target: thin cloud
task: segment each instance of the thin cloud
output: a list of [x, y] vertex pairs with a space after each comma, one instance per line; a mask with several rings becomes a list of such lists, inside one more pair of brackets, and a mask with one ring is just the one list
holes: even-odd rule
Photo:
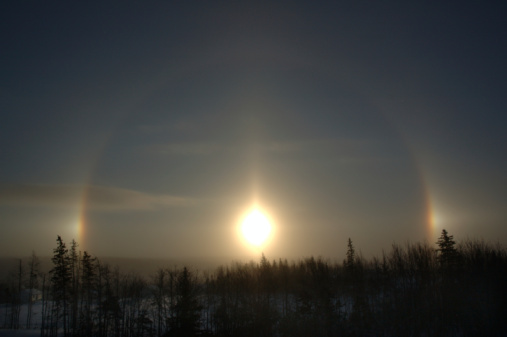
[[78, 185], [40, 184], [8, 184], [0, 186], [0, 205], [21, 206], [42, 206], [63, 207], [68, 206], [77, 199], [78, 199], [84, 187]]
[[375, 161], [379, 161], [379, 145], [370, 140], [362, 139], [312, 139], [314, 140], [288, 141], [284, 141], [268, 142], [261, 144], [260, 149], [265, 152], [276, 154], [299, 154], [309, 155], [318, 153], [330, 156], [330, 158], [335, 158], [342, 163], [361, 163]]
[[205, 142], [174, 142], [163, 144], [153, 144], [146, 147], [145, 151], [157, 155], [180, 156], [207, 156], [226, 153], [243, 153], [251, 151], [259, 153], [269, 153], [278, 155], [291, 154], [309, 154], [324, 153], [339, 157], [342, 162], [352, 163], [367, 162], [378, 158], [378, 144], [371, 140], [361, 139], [309, 139], [305, 140], [297, 140], [281, 141], [263, 140], [249, 144], [245, 143], [227, 144], [213, 141]]
[[208, 128], [210, 123], [217, 119], [221, 117], [216, 114], [211, 114], [213, 115], [200, 116], [189, 118], [182, 119], [176, 122], [171, 123], [151, 124], [145, 124], [137, 126], [137, 131], [138, 131], [144, 134], [151, 134], [155, 135], [168, 132], [186, 135], [189, 136], [195, 136], [204, 133]]
[[277, 153], [300, 152], [312, 152], [316, 150], [323, 151], [334, 151], [354, 153], [362, 152], [370, 145], [368, 141], [364, 140], [346, 139], [309, 139], [311, 140], [281, 141], [266, 142], [263, 146], [264, 150]]
[[180, 207], [189, 205], [193, 202], [192, 199], [164, 194], [154, 194], [121, 188], [92, 185], [87, 186], [79, 185], [53, 184], [11, 184], [0, 186], [0, 205], [18, 206], [25, 207], [75, 207], [85, 201], [87, 209], [91, 210], [108, 211], [120, 211], [151, 210], [168, 207]]
[[211, 155], [223, 151], [227, 148], [216, 143], [210, 142], [188, 142], [186, 143], [180, 143], [158, 144], [148, 146], [148, 151], [152, 153], [164, 155], [182, 155], [186, 156], [205, 155]]
[[105, 210], [150, 210], [158, 208], [171, 207], [177, 207], [186, 206], [192, 203], [190, 199], [176, 196], [161, 194], [152, 194], [131, 190], [111, 187], [97, 186], [89, 186], [86, 195], [86, 201], [88, 209]]

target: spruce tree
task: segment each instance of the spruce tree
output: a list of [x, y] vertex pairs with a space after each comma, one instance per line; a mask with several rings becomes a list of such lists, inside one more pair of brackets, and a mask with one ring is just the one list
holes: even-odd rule
[[441, 235], [438, 240], [437, 244], [439, 248], [436, 250], [438, 254], [438, 260], [442, 268], [447, 269], [452, 268], [457, 264], [458, 253], [455, 247], [456, 243], [454, 240], [453, 235], [448, 235], [448, 232], [443, 228]]
[[195, 336], [199, 333], [200, 327], [200, 322], [201, 306], [197, 297], [197, 288], [191, 272], [185, 267], [179, 274], [176, 281], [176, 302], [173, 308], [173, 312], [174, 316], [172, 318], [170, 336]]
[[79, 282], [80, 267], [79, 260], [79, 254], [77, 249], [78, 245], [74, 238], [71, 242], [71, 247], [68, 256], [69, 266], [71, 277], [70, 287], [69, 291], [70, 309], [70, 326], [72, 331], [76, 333], [77, 327], [78, 310]]
[[97, 259], [90, 256], [85, 250], [81, 260], [81, 266], [82, 272], [80, 276], [81, 280], [81, 303], [79, 329], [82, 335], [87, 336], [92, 335], [93, 328], [92, 309], [96, 287], [97, 265]]
[[352, 272], [354, 270], [355, 258], [355, 250], [351, 239], [349, 237], [348, 241], [347, 246], [348, 247], [346, 255], [346, 259], [344, 262], [345, 267], [348, 272]]
[[53, 269], [50, 271], [51, 277], [52, 292], [55, 304], [56, 324], [57, 326], [61, 318], [63, 322], [63, 328], [65, 337], [68, 333], [68, 327], [67, 323], [68, 317], [68, 292], [72, 275], [69, 261], [68, 250], [65, 244], [59, 235], [57, 238], [57, 247], [53, 250], [54, 254], [52, 258], [52, 261], [54, 265]]

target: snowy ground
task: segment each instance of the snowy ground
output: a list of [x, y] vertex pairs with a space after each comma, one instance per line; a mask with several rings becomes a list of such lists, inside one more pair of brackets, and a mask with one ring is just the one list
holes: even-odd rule
[[[35, 329], [35, 330], [39, 331], [40, 326], [41, 322], [42, 302], [40, 300], [32, 304], [32, 313], [31, 328]], [[0, 337], [9, 336], [10, 335], [3, 335], [2, 332], [5, 331], [1, 328], [5, 328], [6, 319], [5, 315], [9, 315], [10, 309], [7, 304], [0, 304]], [[22, 304], [21, 306], [20, 317], [19, 322], [20, 330], [26, 330], [26, 323], [28, 311], [28, 304]], [[8, 316], [7, 319], [8, 322]]]
[[35, 330], [10, 330], [0, 329], [0, 337], [20, 336], [31, 337], [40, 336], [40, 332], [41, 333], [39, 329]]
[[[20, 330], [0, 329], [0, 337], [21, 336], [27, 337], [31, 337], [40, 336], [40, 326], [41, 320], [42, 302], [38, 301], [33, 304], [32, 311], [32, 329], [26, 330], [26, 321], [28, 309], [28, 305], [25, 304], [21, 306], [20, 317]], [[7, 305], [3, 304], [0, 307], [0, 326], [3, 326], [5, 321], [5, 315], [10, 313]]]
[[[5, 329], [9, 321], [10, 307], [6, 304], [0, 304], [0, 337], [17, 336], [40, 336], [41, 315], [42, 309], [42, 301], [40, 300], [33, 303], [32, 310], [32, 315], [31, 328], [26, 330], [26, 322], [28, 311], [28, 305], [22, 303], [19, 320], [19, 329], [17, 330]], [[343, 313], [348, 314], [352, 311], [353, 301], [347, 297], [341, 297], [336, 304], [341, 303], [341, 309]], [[281, 313], [283, 309], [281, 295], [277, 304], [275, 304]], [[289, 305], [291, 306], [295, 305], [296, 300], [294, 296], [290, 295], [289, 298]], [[205, 312], [201, 313], [206, 316]]]

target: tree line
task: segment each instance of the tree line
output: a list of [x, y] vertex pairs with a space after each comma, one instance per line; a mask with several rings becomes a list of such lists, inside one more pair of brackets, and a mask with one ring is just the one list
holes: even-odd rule
[[[19, 263], [9, 280], [1, 282], [0, 302], [4, 311], [2, 327], [11, 329], [34, 328], [33, 308], [36, 300], [39, 315], [36, 324], [42, 336], [301, 336], [472, 336], [479, 335], [502, 336], [507, 334], [507, 252], [503, 247], [478, 240], [467, 240], [457, 243], [444, 229], [436, 244], [422, 243], [393, 244], [390, 250], [368, 261], [357, 254], [352, 240], [348, 239], [343, 262], [331, 262], [320, 257], [311, 257], [289, 262], [285, 259], [269, 260], [263, 255], [258, 262], [232, 263], [210, 272], [198, 272], [186, 268], [160, 268], [148, 278], [132, 273], [124, 274], [116, 267], [101, 263], [98, 258], [78, 250], [78, 244], [73, 240], [68, 248], [64, 241], [58, 236], [52, 259], [52, 268], [48, 274], [39, 273], [37, 256], [33, 253], [26, 265]], [[22, 302], [28, 314], [20, 317]], [[41, 299], [32, 299], [34, 291], [41, 294]], [[22, 301], [22, 293], [30, 295]]]

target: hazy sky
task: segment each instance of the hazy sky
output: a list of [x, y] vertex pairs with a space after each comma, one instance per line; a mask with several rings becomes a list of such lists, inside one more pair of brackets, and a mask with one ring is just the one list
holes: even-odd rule
[[243, 245], [237, 234], [238, 219], [255, 203], [268, 214], [274, 225], [272, 241], [261, 249], [271, 258], [316, 255], [342, 259], [349, 236], [365, 256], [378, 255], [394, 242], [435, 240], [443, 227], [457, 238], [476, 237], [507, 244], [507, 37], [505, 4], [462, 1], [453, 5], [443, 2], [372, 1], [330, 2], [240, 2], [104, 1], [100, 2], [54, 1], [4, 1], [0, 8], [0, 256], [26, 256], [34, 249], [39, 255], [51, 255], [57, 234], [68, 242], [75, 237], [82, 249], [99, 256], [244, 259], [257, 254]]

